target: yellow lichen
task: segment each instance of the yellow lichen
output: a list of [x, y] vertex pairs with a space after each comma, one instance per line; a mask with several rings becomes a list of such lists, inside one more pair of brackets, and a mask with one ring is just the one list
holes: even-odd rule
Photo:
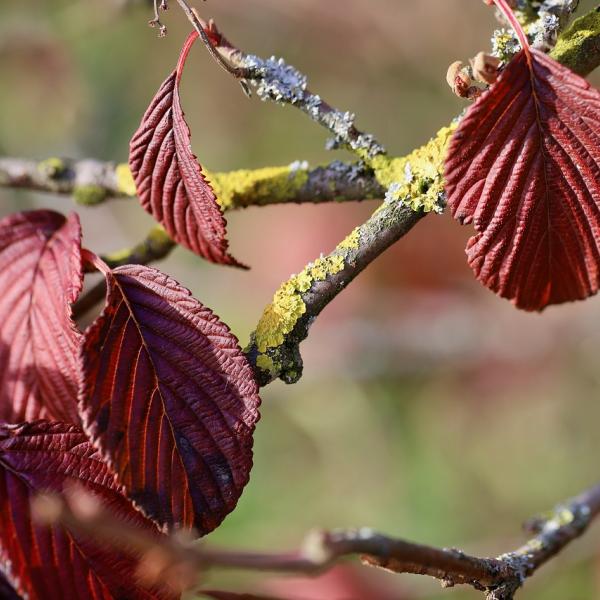
[[279, 288], [275, 294], [273, 301], [265, 310], [255, 331], [255, 342], [259, 353], [264, 353], [271, 348], [275, 348], [283, 343], [286, 335], [292, 331], [300, 318], [306, 311], [306, 306], [302, 298], [302, 294], [308, 291], [314, 282], [323, 281], [330, 275], [340, 272], [344, 267], [344, 258], [340, 255], [331, 255], [317, 260], [310, 264], [299, 274], [292, 277]]
[[253, 170], [241, 170], [224, 173], [206, 173], [216, 194], [219, 203], [224, 211], [236, 208], [242, 208], [250, 205], [257, 206], [276, 203], [288, 200], [308, 181], [308, 170], [302, 165], [295, 165], [280, 167], [269, 167]]
[[357, 227], [336, 247], [340, 250], [355, 250], [359, 248], [360, 240], [360, 229]]
[[117, 187], [118, 191], [128, 196], [135, 196], [137, 193], [136, 187], [129, 165], [125, 163], [117, 164], [116, 171]]
[[409, 206], [414, 210], [422, 210], [426, 212], [438, 211], [440, 198], [443, 192], [444, 186], [443, 176], [445, 160], [449, 142], [457, 125], [453, 125], [443, 128], [425, 145], [417, 149], [406, 157], [396, 158], [391, 158], [385, 155], [380, 155], [369, 161], [379, 183], [388, 190], [388, 196], [392, 199], [400, 201]]

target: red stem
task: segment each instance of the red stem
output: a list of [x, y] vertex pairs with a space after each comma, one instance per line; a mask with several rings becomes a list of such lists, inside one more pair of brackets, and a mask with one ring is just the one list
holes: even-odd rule
[[176, 68], [176, 79], [178, 85], [180, 83], [183, 70], [187, 58], [192, 46], [199, 36], [198, 32], [194, 30], [190, 33], [183, 46], [181, 50], [180, 54]]
[[514, 30], [526, 55], [530, 55], [528, 39], [521, 25], [506, 0], [493, 0], [493, 1], [509, 22]]

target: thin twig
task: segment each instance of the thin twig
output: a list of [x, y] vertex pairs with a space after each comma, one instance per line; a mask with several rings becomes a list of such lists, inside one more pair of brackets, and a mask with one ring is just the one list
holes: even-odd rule
[[[161, 569], [152, 568], [155, 577], [164, 577], [165, 572], [174, 570], [193, 574], [211, 568], [238, 569], [312, 575], [327, 570], [344, 557], [360, 556], [363, 564], [383, 568], [393, 572], [425, 575], [441, 580], [444, 587], [464, 584], [486, 593], [487, 600], [512, 600], [516, 592], [531, 575], [584, 533], [600, 512], [600, 485], [556, 507], [549, 516], [536, 520], [536, 535], [517, 550], [492, 558], [471, 556], [457, 549], [437, 548], [390, 537], [368, 529], [312, 532], [307, 537], [299, 550], [283, 553], [238, 552], [212, 549], [177, 536], [163, 536], [158, 539], [124, 523], [119, 522], [98, 504], [90, 511], [90, 500], [81, 496], [82, 492], [68, 494], [66, 500], [55, 497], [39, 497], [35, 502], [36, 514], [48, 523], [60, 522], [79, 535], [86, 535], [124, 551], [133, 552], [144, 557], [161, 557]], [[147, 561], [143, 560], [139, 571], [143, 574]], [[78, 502], [83, 502], [85, 510], [78, 510]]]
[[230, 64], [214, 46], [206, 32], [209, 25], [202, 21], [195, 10], [189, 6], [186, 0], [176, 0], [184, 12], [190, 22], [199, 35], [204, 44], [215, 61], [227, 72], [237, 79], [242, 80], [248, 78], [250, 71], [245, 66], [238, 66]]
[[354, 125], [355, 116], [349, 112], [337, 110], [307, 88], [307, 77], [295, 68], [276, 58], [265, 59], [246, 53], [226, 39], [213, 22], [208, 23], [201, 19], [195, 10], [189, 6], [185, 0], [177, 0], [200, 35], [212, 56], [218, 61], [220, 65], [241, 80], [250, 82], [262, 100], [270, 100], [280, 104], [288, 104], [299, 108], [314, 121], [327, 129], [334, 136], [329, 145], [330, 149], [342, 147], [357, 153], [360, 158], [372, 157], [385, 153], [385, 149], [377, 141], [373, 135], [361, 132]]

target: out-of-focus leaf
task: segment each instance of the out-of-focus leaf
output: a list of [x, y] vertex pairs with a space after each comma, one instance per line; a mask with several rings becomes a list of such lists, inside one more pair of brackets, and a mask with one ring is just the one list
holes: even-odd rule
[[36, 524], [32, 521], [31, 500], [39, 492], [61, 493], [67, 484], [77, 484], [100, 500], [104, 507], [122, 521], [152, 534], [160, 535], [154, 524], [138, 512], [125, 497], [99, 453], [93, 447], [79, 427], [72, 425], [38, 421], [19, 425], [0, 425], [0, 559], [7, 568], [8, 578], [19, 593], [33, 600], [108, 600], [112, 599], [145, 600], [174, 598], [173, 594], [165, 588], [146, 590], [135, 583], [137, 560], [114, 549], [100, 546], [88, 537], [79, 537], [60, 525], [49, 526]]
[[149, 516], [165, 527], [194, 527], [203, 534], [213, 530], [234, 507], [248, 479], [252, 463], [252, 438], [260, 401], [253, 373], [233, 334], [212, 312], [192, 297], [189, 291], [158, 270], [142, 266], [124, 266], [111, 271], [96, 258], [90, 258], [108, 279], [107, 303], [103, 313], [84, 335], [84, 381], [81, 396], [82, 415], [86, 430], [114, 469], [131, 499]]
[[182, 49], [177, 67], [163, 83], [142, 119], [141, 125], [131, 140], [129, 162], [142, 206], [161, 224], [175, 241], [214, 263], [243, 266], [227, 253], [226, 223], [213, 191], [191, 149], [191, 135], [180, 104], [179, 86], [186, 59], [198, 34], [194, 31], [187, 39]]
[[81, 291], [83, 277], [81, 263], [81, 234], [79, 220], [75, 213], [67, 217], [53, 211], [41, 210], [10, 215], [0, 221], [0, 336], [0, 419], [10, 422], [47, 418], [79, 424], [77, 413], [77, 387], [79, 376], [79, 347], [82, 338], [71, 318], [71, 306]]
[[600, 94], [583, 79], [536, 49], [525, 49], [507, 66], [495, 84], [475, 102], [459, 125], [451, 144], [446, 165], [447, 192], [453, 216], [463, 223], [473, 223], [478, 234], [468, 242], [467, 253], [469, 262], [479, 280], [487, 287], [526, 310], [540, 310], [548, 305], [585, 298], [599, 291], [600, 281]]

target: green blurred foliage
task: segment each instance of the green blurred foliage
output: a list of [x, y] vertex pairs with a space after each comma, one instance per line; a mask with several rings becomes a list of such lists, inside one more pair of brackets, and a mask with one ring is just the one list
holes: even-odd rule
[[[470, 232], [445, 217], [429, 217], [337, 299], [318, 321], [304, 347], [306, 377], [292, 388], [277, 383], [264, 390], [252, 479], [237, 509], [209, 539], [214, 544], [272, 551], [297, 545], [307, 530], [316, 527], [371, 526], [399, 536], [491, 556], [520, 544], [519, 523], [597, 480], [600, 331], [597, 299], [549, 310], [541, 316], [520, 313], [478, 286], [466, 265], [463, 248]], [[451, 0], [213, 0], [196, 4], [204, 17], [212, 17], [234, 42], [252, 53], [283, 56], [310, 76], [310, 87], [336, 106], [357, 113], [359, 126], [376, 134], [392, 153], [404, 153], [422, 143], [465, 106], [447, 90], [446, 66], [486, 48], [496, 23], [481, 1]], [[145, 24], [151, 16], [148, 3], [101, 0], [2, 0], [0, 10], [0, 154], [44, 158], [57, 155], [125, 160], [129, 138], [156, 89], [172, 67], [189, 26], [175, 6], [164, 16], [170, 35], [161, 41]], [[367, 204], [250, 209], [229, 217], [233, 254], [254, 266], [250, 274], [209, 266], [182, 249], [161, 265], [229, 323], [244, 343], [278, 284], [320, 253], [328, 251], [374, 208]], [[199, 160], [213, 171], [286, 163], [299, 159], [316, 164], [336, 158], [324, 150], [325, 133], [296, 111], [245, 99], [239, 88], [199, 47], [193, 53], [183, 82], [183, 101]], [[587, 600], [600, 597], [596, 530], [531, 580], [521, 598], [531, 600]], [[140, 240], [152, 222], [134, 201], [121, 201], [81, 211], [86, 245], [97, 251], [114, 250]], [[480, 597], [469, 589], [441, 590], [435, 581], [370, 573], [390, 598], [459, 600]], [[43, 205], [71, 211], [68, 199], [0, 190], [1, 213]], [[263, 574], [217, 573], [208, 576], [211, 586], [282, 591]], [[300, 596], [297, 580], [286, 589], [290, 598], [309, 600], [317, 595]], [[327, 600], [362, 600], [368, 592], [338, 598], [331, 590]], [[585, 0], [582, 11], [598, 4]]]

